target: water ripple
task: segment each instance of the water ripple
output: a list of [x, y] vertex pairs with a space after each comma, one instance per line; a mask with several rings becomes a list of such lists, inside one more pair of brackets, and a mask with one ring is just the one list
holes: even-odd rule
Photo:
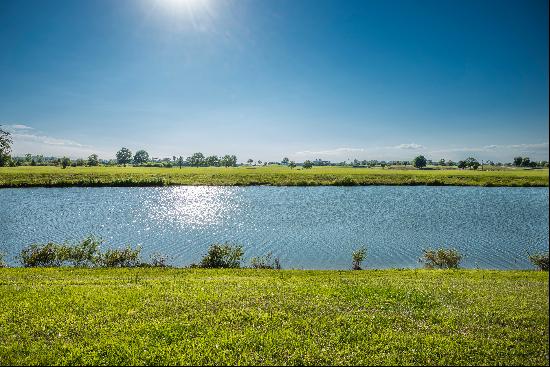
[[57, 241], [76, 241], [91, 233], [106, 239], [109, 246], [142, 245], [145, 258], [156, 252], [168, 255], [174, 265], [185, 265], [199, 261], [211, 243], [243, 244], [246, 258], [265, 255], [269, 252], [280, 257], [284, 268], [347, 269], [351, 266], [351, 251], [365, 245], [368, 250], [366, 266], [370, 268], [417, 267], [423, 249], [443, 246], [456, 248], [464, 254], [463, 266], [468, 267], [520, 269], [530, 267], [526, 254], [548, 249], [548, 188], [420, 187], [209, 187], [190, 187], [104, 188], [58, 188], [0, 189], [0, 251], [7, 252], [10, 264], [24, 246], [34, 242]]

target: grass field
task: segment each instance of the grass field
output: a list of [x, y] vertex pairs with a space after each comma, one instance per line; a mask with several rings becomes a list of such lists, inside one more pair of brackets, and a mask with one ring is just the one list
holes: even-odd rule
[[131, 167], [71, 167], [64, 169], [57, 167], [6, 167], [0, 168], [0, 187], [30, 187], [37, 186], [52, 187], [75, 186], [151, 186], [174, 185], [236, 185], [240, 186], [255, 185], [298, 186], [333, 185], [434, 185], [481, 186], [548, 186], [549, 180], [548, 169], [532, 170], [516, 169], [485, 171], [477, 171], [450, 169], [446, 170], [419, 170], [411, 169], [399, 170], [395, 169], [336, 167], [315, 167], [309, 170], [295, 169], [279, 166], [222, 168], [218, 167], [198, 168], [153, 168]]
[[11, 269], [0, 269], [0, 365], [66, 364], [122, 365], [135, 364], [210, 364], [219, 365], [258, 364], [308, 365], [317, 364], [377, 365], [384, 364], [431, 365], [549, 365], [549, 314], [548, 273], [531, 271], [448, 270], [312, 271], [169, 269]]

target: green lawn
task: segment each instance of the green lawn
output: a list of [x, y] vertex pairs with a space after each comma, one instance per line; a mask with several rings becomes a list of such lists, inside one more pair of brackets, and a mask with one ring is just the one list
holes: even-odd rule
[[315, 167], [311, 169], [292, 169], [281, 166], [222, 168], [218, 167], [198, 168], [155, 168], [133, 167], [71, 167], [64, 169], [57, 167], [26, 167], [0, 167], [0, 187], [65, 186], [150, 186], [173, 185], [263, 185], [290, 186], [331, 185], [432, 185], [507, 186], [548, 186], [549, 180], [548, 169], [514, 169], [483, 171], [476, 171], [452, 169], [431, 169], [427, 170], [336, 167]]
[[0, 364], [114, 364], [213, 364], [217, 365], [256, 364], [319, 364], [508, 365], [548, 365], [549, 345], [549, 273], [532, 271], [446, 270], [392, 270], [342, 271], [159, 269], [35, 269], [11, 268], [0, 270]]

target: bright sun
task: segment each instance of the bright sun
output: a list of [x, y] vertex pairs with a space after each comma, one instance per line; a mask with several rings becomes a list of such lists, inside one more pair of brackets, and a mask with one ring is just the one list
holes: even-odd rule
[[209, 0], [158, 0], [158, 3], [163, 6], [169, 8], [173, 10], [191, 10], [206, 6]]
[[204, 32], [213, 29], [215, 26], [214, 22], [217, 18], [217, 14], [220, 10], [218, 4], [211, 0], [143, 0], [149, 5], [147, 10], [159, 15], [158, 20], [160, 21], [173, 32], [182, 32], [192, 30]]

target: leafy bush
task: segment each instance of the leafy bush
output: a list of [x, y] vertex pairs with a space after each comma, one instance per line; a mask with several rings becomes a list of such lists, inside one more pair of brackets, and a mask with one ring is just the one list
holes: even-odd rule
[[4, 268], [7, 267], [7, 264], [6, 264], [4, 259], [5, 255], [3, 252], [0, 252], [0, 268]]
[[208, 252], [202, 259], [198, 266], [202, 268], [240, 268], [240, 264], [242, 257], [244, 253], [241, 245], [235, 246], [227, 244], [214, 244], [209, 247]]
[[63, 260], [70, 262], [73, 266], [78, 267], [88, 267], [97, 265], [102, 255], [99, 252], [99, 247], [102, 241], [92, 236], [90, 236], [81, 241], [78, 245], [72, 246], [64, 246], [67, 248], [66, 253], [66, 258]]
[[259, 257], [253, 257], [250, 262], [251, 262], [251, 267], [255, 269], [275, 269], [279, 270], [281, 269], [280, 260], [278, 257], [272, 259], [272, 254], [271, 252], [266, 255], [267, 256]]
[[98, 249], [101, 241], [89, 236], [78, 244], [73, 246], [65, 244], [59, 244], [51, 242], [44, 244], [33, 244], [23, 249], [20, 254], [20, 259], [24, 267], [57, 267], [62, 266], [68, 263], [74, 266], [84, 267], [97, 265], [96, 264], [100, 255]]
[[420, 262], [423, 262], [425, 267], [429, 269], [437, 268], [442, 269], [446, 268], [451, 269], [457, 269], [462, 257], [462, 256], [458, 251], [454, 249], [449, 249], [441, 248], [436, 250], [424, 250], [422, 258], [421, 257]]
[[137, 247], [136, 249], [132, 249], [129, 245], [125, 248], [121, 249], [110, 249], [101, 255], [99, 263], [105, 267], [135, 267], [140, 265], [140, 259], [141, 247]]
[[354, 186], [358, 184], [356, 180], [349, 176], [344, 176], [343, 178], [335, 179], [337, 180], [333, 181], [333, 184], [337, 186]]
[[151, 261], [148, 265], [155, 267], [168, 267], [167, 261], [168, 259], [168, 257], [159, 253], [153, 253], [155, 254], [151, 255]]
[[366, 256], [366, 250], [365, 248], [361, 248], [356, 250], [352, 253], [352, 266], [353, 270], [361, 270], [361, 264]]
[[539, 270], [545, 271], [549, 271], [549, 252], [545, 252], [547, 253], [542, 253], [533, 255], [529, 255], [529, 260], [536, 266], [537, 266]]
[[67, 257], [67, 249], [65, 245], [58, 244], [50, 242], [42, 245], [40, 244], [32, 244], [21, 251], [20, 256], [21, 263], [25, 267], [56, 267], [61, 266]]

